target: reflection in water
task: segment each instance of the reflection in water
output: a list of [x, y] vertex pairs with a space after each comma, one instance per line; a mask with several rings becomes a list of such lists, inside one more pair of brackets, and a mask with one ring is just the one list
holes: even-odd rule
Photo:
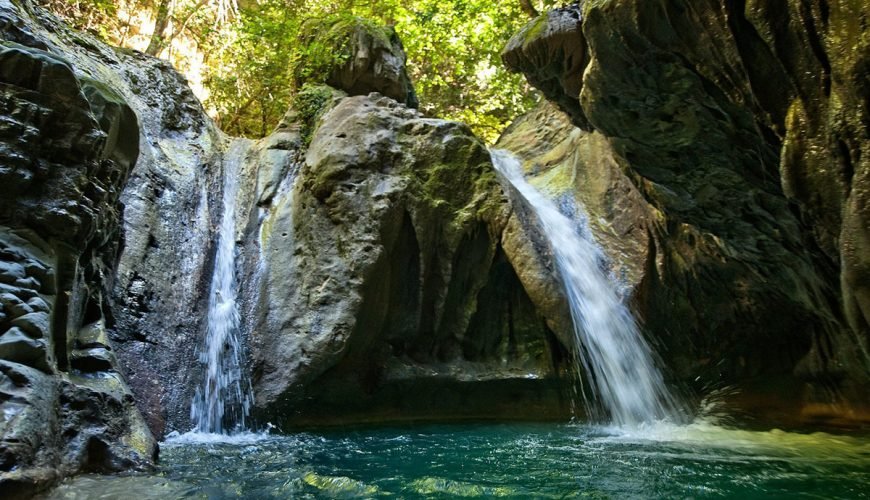
[[49, 498], [277, 498], [474, 497], [487, 496], [513, 498], [740, 497], [866, 498], [866, 487], [870, 482], [870, 437], [791, 433], [780, 431], [759, 432], [727, 429], [701, 421], [685, 426], [659, 424], [638, 429], [552, 424], [520, 424], [400, 427], [299, 434], [287, 436], [254, 435], [188, 439], [176, 438], [163, 443], [161, 471], [155, 475], [124, 477], [83, 477], [66, 483], [51, 494]]

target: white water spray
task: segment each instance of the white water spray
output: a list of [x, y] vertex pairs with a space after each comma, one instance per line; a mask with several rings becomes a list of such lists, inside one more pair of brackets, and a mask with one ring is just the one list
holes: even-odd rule
[[250, 382], [245, 375], [242, 362], [243, 351], [240, 336], [240, 321], [235, 274], [235, 209], [240, 167], [248, 145], [247, 141], [236, 140], [224, 157], [223, 209], [208, 306], [207, 335], [199, 358], [205, 369], [205, 376], [201, 387], [197, 388], [191, 407], [191, 418], [197, 432], [221, 434], [246, 430], [246, 422], [253, 400]]
[[631, 314], [620, 299], [615, 287], [601, 266], [605, 259], [602, 250], [590, 236], [580, 236], [572, 220], [562, 214], [554, 203], [542, 195], [524, 179], [519, 160], [506, 151], [491, 151], [494, 165], [531, 206], [550, 245], [568, 299], [574, 327], [576, 356], [582, 364], [590, 385], [615, 425], [632, 425], [677, 417], [679, 405], [670, 393], [653, 361], [653, 354], [641, 334]]

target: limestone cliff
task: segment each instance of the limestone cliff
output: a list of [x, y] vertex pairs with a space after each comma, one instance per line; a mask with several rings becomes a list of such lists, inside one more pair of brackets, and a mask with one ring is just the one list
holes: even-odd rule
[[[650, 331], [665, 344], [665, 357], [680, 376], [714, 385], [739, 384], [754, 411], [780, 410], [805, 422], [866, 419], [866, 396], [870, 373], [866, 300], [867, 208], [868, 88], [865, 75], [868, 62], [868, 8], [861, 2], [713, 2], [612, 0], [591, 2], [553, 11], [531, 23], [509, 43], [503, 58], [565, 111], [579, 130], [557, 126], [562, 132], [547, 154], [524, 147], [522, 139], [553, 120], [551, 116], [531, 116], [515, 125], [502, 142], [523, 154], [532, 169], [561, 171], [539, 181], [559, 189], [572, 189], [602, 221], [601, 232], [614, 254], [629, 256], [636, 305]], [[609, 236], [626, 234], [627, 227], [636, 234], [627, 243]]]
[[93, 65], [81, 66], [65, 40], [32, 27], [32, 13], [15, 4], [0, 1], [0, 102], [0, 340], [0, 488], [7, 497], [26, 496], [70, 473], [118, 471], [150, 464], [156, 455], [156, 443], [135, 406], [107, 332], [113, 322], [108, 307], [119, 244], [120, 194], [139, 155], [139, 121], [123, 97], [103, 81]]

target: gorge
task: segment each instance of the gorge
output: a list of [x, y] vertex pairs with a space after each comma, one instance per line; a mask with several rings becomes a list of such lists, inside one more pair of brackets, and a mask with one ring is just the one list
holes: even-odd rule
[[[466, 125], [423, 114], [396, 31], [353, 19], [312, 30], [350, 44], [353, 58], [337, 58], [297, 91], [290, 108], [265, 138], [229, 138], [213, 123], [182, 77], [166, 62], [76, 31], [30, 0], [0, 0], [0, 409], [0, 491], [8, 498], [33, 496], [76, 474], [141, 471], [118, 484], [118, 477], [87, 477], [54, 490], [59, 497], [158, 488], [167, 496], [409, 496], [558, 496], [585, 491], [615, 496], [735, 495], [754, 491], [747, 484], [785, 495], [811, 490], [818, 473], [831, 496], [856, 497], [867, 480], [870, 376], [870, 234], [867, 205], [870, 152], [870, 13], [862, 1], [753, 2], [593, 0], [544, 12], [513, 37], [501, 55], [507, 67], [522, 73], [546, 98], [508, 127], [491, 150]], [[224, 457], [237, 464], [224, 487], [202, 476], [220, 468]], [[799, 479], [782, 486], [765, 467], [763, 457], [775, 457], [773, 472]], [[221, 434], [204, 447], [185, 432]], [[744, 482], [716, 480], [719, 465]], [[588, 465], [600, 459], [613, 467], [600, 475]], [[577, 361], [588, 371], [576, 379]], [[804, 450], [818, 462], [800, 461]]]

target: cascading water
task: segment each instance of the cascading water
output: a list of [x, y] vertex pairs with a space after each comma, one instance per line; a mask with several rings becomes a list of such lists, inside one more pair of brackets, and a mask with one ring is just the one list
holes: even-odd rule
[[206, 339], [199, 358], [205, 369], [205, 376], [201, 387], [197, 388], [191, 407], [191, 418], [197, 432], [222, 434], [246, 429], [246, 422], [253, 400], [250, 382], [245, 375], [242, 362], [243, 352], [240, 335], [240, 321], [235, 274], [235, 208], [240, 166], [248, 146], [247, 141], [237, 140], [232, 145], [224, 158], [223, 209], [208, 306]]
[[665, 385], [661, 374], [655, 366], [651, 349], [643, 338], [631, 314], [620, 299], [615, 287], [601, 266], [605, 254], [590, 236], [580, 236], [573, 221], [561, 213], [555, 204], [540, 193], [524, 179], [520, 161], [506, 151], [492, 151], [492, 159], [495, 167], [516, 189], [531, 206], [552, 249], [556, 264], [568, 299], [574, 327], [576, 356], [580, 359], [591, 386], [613, 423], [620, 425], [631, 425], [665, 419], [673, 419], [679, 415], [678, 404]]

